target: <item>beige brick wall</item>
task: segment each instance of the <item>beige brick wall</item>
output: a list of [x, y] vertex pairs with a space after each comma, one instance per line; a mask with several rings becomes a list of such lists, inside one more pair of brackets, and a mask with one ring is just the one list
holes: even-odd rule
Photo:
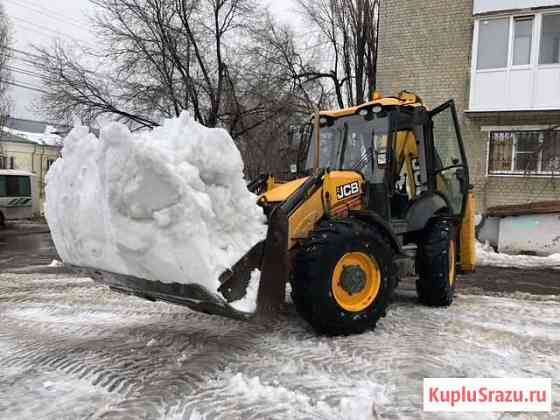
[[560, 113], [535, 114], [519, 113], [506, 113], [472, 117], [463, 112], [468, 109], [472, 38], [473, 34], [472, 0], [384, 0], [381, 7], [380, 52], [378, 66], [378, 87], [387, 95], [394, 95], [403, 90], [413, 91], [423, 98], [427, 106], [434, 107], [452, 97], [456, 102], [471, 173], [471, 181], [475, 186], [479, 210], [496, 205], [534, 201], [560, 199], [560, 179], [493, 177], [486, 177], [488, 133], [481, 131], [481, 125], [517, 125], [560, 124]]

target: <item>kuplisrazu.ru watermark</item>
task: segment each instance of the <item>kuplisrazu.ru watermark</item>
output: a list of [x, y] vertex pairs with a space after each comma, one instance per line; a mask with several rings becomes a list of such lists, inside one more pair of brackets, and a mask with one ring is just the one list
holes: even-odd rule
[[551, 378], [425, 378], [423, 388], [424, 411], [455, 412], [477, 411], [512, 412], [551, 412]]

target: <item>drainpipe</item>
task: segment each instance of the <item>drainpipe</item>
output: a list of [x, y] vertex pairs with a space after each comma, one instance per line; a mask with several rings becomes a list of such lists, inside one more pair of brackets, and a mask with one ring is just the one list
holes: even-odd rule
[[377, 80], [378, 60], [379, 50], [379, 39], [381, 20], [381, 6], [382, 0], [379, 0], [378, 4], [377, 13], [376, 37], [375, 42], [375, 56], [373, 66], [374, 66], [373, 71], [373, 85], [371, 88], [372, 91], [369, 94], [368, 100], [371, 101], [374, 93], [377, 89], [378, 85]]
[[35, 169], [34, 161], [36, 153], [37, 148], [37, 144], [34, 144], [31, 160], [32, 165], [31, 166], [31, 172], [33, 173], [35, 172], [34, 168]]
[[42, 145], [42, 151], [40, 157], [40, 171], [39, 175], [40, 185], [40, 197], [44, 199], [44, 184], [45, 186], [43, 171], [43, 163], [45, 152], [45, 145]]

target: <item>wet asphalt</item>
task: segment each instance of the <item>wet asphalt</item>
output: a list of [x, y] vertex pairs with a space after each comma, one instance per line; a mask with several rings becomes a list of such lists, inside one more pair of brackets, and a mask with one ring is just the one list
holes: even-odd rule
[[[559, 396], [558, 367], [560, 288], [560, 272], [479, 267], [476, 274], [460, 277], [457, 298], [450, 308], [431, 308], [417, 305], [413, 279], [403, 279], [386, 318], [382, 319], [375, 330], [360, 335], [332, 338], [317, 336], [289, 305], [274, 318], [263, 322], [243, 322], [197, 313], [182, 307], [123, 296], [80, 276], [65, 272], [65, 267], [48, 267], [51, 261], [58, 258], [46, 225], [10, 226], [0, 234], [0, 419], [158, 419], [167, 420], [190, 419], [399, 419], [429, 418], [422, 411], [421, 389], [423, 377], [553, 377], [553, 393]], [[560, 418], [559, 399], [553, 398], [552, 412], [543, 417], [530, 415], [502, 416], [495, 413], [477, 413], [469, 418], [507, 419]]]
[[0, 273], [15, 271], [28, 270], [33, 271], [40, 270], [47, 266], [55, 259], [59, 258], [54, 245], [47, 225], [43, 223], [17, 223], [11, 222], [4, 228], [0, 228]]
[[[49, 232], [48, 225], [40, 222], [32, 222], [16, 223], [12, 222], [5, 228], [0, 230], [0, 273], [14, 272], [19, 273], [42, 273], [46, 274], [69, 273], [69, 270], [63, 267], [47, 267], [52, 261], [59, 258]], [[560, 270], [546, 269], [526, 269], [487, 267], [479, 266], [475, 273], [460, 276], [460, 280], [457, 284], [458, 289], [468, 289], [469, 292], [496, 294], [521, 292], [539, 295], [560, 295]], [[401, 281], [400, 288], [406, 290], [415, 290], [415, 278], [408, 278]]]

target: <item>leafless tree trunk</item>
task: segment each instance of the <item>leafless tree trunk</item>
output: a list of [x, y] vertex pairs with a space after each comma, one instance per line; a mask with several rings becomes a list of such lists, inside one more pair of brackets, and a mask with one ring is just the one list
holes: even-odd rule
[[10, 104], [10, 100], [7, 93], [11, 76], [8, 66], [9, 64], [10, 53], [9, 49], [11, 40], [10, 33], [10, 24], [7, 16], [6, 15], [2, 4], [0, 4], [0, 131], [4, 126], [9, 112]]
[[[10, 24], [7, 16], [6, 15], [2, 4], [0, 4], [0, 140], [1, 140], [4, 135], [4, 129], [9, 115], [11, 102], [7, 92], [10, 83], [11, 75], [8, 67], [9, 63], [10, 53], [9, 49], [10, 45]], [[7, 158], [3, 149], [3, 143], [0, 141], [0, 169], [7, 168]]]
[[374, 88], [376, 76], [377, 36], [379, 0], [298, 0], [299, 5], [312, 26], [318, 31], [320, 39], [325, 41], [328, 48], [321, 42], [317, 48], [322, 50], [321, 57], [333, 57], [314, 66], [307, 71], [300, 72], [298, 76], [303, 79], [316, 78], [328, 79], [332, 83], [337, 103], [339, 107], [358, 105], [368, 100]]

